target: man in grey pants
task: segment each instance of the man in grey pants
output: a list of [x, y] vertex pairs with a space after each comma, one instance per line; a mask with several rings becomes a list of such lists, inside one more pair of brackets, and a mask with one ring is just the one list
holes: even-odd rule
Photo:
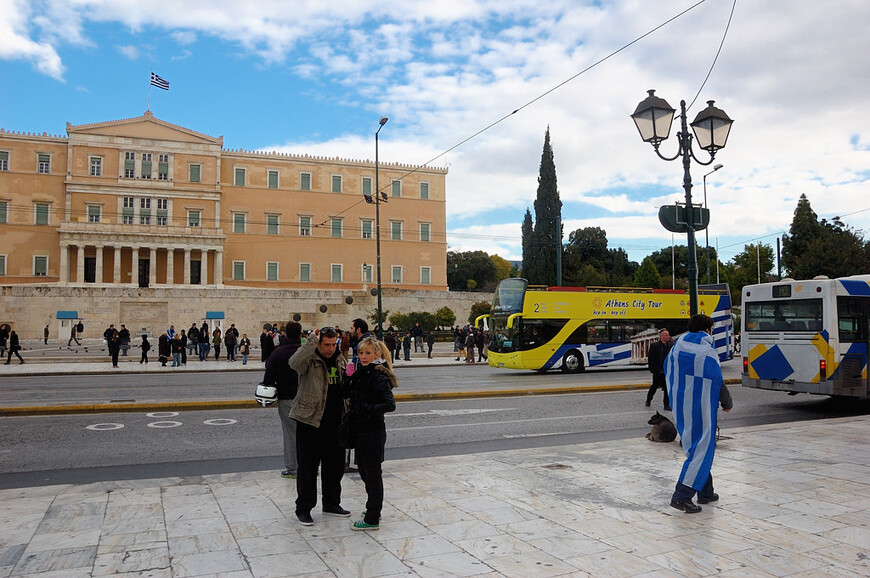
[[298, 374], [288, 365], [289, 358], [301, 347], [301, 324], [289, 320], [284, 327], [289, 342], [278, 347], [271, 353], [266, 361], [263, 383], [267, 385], [275, 385], [277, 392], [277, 405], [283, 432], [284, 460], [284, 469], [281, 473], [282, 477], [295, 479], [297, 474], [296, 429], [296, 421], [289, 417], [289, 413], [298, 388]]

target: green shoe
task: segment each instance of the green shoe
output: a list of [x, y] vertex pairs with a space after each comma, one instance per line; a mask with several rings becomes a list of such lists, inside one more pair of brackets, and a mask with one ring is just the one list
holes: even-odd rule
[[288, 470], [285, 470], [281, 472], [281, 476], [284, 478], [292, 479], [296, 479], [297, 478], [296, 474], [292, 473]]
[[351, 526], [352, 530], [358, 531], [369, 530], [379, 530], [379, 524], [367, 524], [364, 520], [360, 520], [352, 523]]

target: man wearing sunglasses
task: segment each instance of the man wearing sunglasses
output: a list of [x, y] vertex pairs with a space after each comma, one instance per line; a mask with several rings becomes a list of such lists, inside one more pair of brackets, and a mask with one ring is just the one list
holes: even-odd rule
[[313, 525], [311, 511], [317, 502], [317, 471], [320, 466], [321, 473], [322, 510], [324, 514], [347, 517], [351, 513], [341, 507], [341, 480], [344, 473], [345, 451], [338, 443], [338, 430], [345, 408], [340, 386], [347, 362], [337, 348], [337, 333], [332, 326], [313, 331], [313, 336], [293, 354], [288, 363], [299, 376], [297, 393], [290, 411], [290, 417], [296, 421], [297, 467], [297, 486], [296, 515], [302, 525]]

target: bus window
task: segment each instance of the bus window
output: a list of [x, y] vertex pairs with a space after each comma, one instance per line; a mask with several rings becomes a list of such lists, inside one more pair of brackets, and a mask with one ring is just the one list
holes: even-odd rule
[[522, 336], [522, 343], [519, 349], [525, 350], [537, 348], [551, 341], [567, 323], [567, 319], [523, 319], [521, 332]]
[[837, 297], [838, 325], [839, 340], [849, 342], [866, 341], [868, 337], [867, 332], [867, 316], [866, 305], [868, 300], [855, 297]]
[[587, 343], [608, 343], [612, 341], [609, 336], [609, 324], [607, 320], [594, 319], [586, 323], [588, 334]]
[[822, 299], [803, 299], [802, 300], [780, 301], [750, 302], [745, 305], [746, 325], [747, 331], [771, 331], [788, 332], [812, 330], [816, 331], [821, 328], [822, 310]]

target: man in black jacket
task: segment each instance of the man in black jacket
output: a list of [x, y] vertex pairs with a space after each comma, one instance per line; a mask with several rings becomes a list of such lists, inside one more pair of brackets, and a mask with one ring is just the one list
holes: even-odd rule
[[301, 346], [301, 324], [289, 320], [284, 327], [289, 343], [280, 346], [273, 351], [266, 361], [263, 383], [267, 385], [275, 385], [277, 392], [277, 406], [283, 433], [284, 470], [280, 473], [283, 478], [297, 479], [296, 422], [288, 416], [298, 388], [298, 374], [290, 367], [288, 362], [290, 358]]
[[664, 363], [667, 356], [674, 344], [667, 329], [662, 329], [659, 334], [659, 340], [650, 346], [648, 354], [648, 368], [652, 375], [652, 383], [648, 391], [645, 405], [649, 408], [657, 389], [661, 389], [664, 397], [664, 409], [670, 412], [671, 408], [666, 385], [664, 369]]

